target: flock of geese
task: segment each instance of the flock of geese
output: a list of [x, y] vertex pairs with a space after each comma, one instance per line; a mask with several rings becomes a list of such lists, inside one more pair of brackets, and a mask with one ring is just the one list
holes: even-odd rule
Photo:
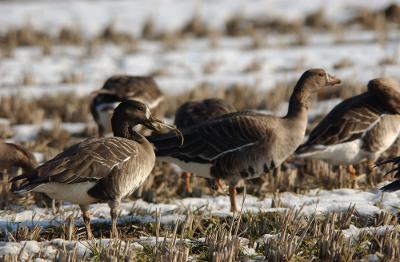
[[[234, 107], [219, 98], [187, 102], [178, 109], [175, 116], [175, 126], [169, 125], [154, 117], [152, 113], [163, 99], [162, 93], [154, 80], [150, 77], [117, 76], [109, 78], [101, 89], [95, 92], [90, 108], [99, 130], [99, 137], [87, 139], [67, 149], [48, 161], [37, 166], [33, 156], [20, 146], [4, 142], [0, 143], [0, 164], [12, 164], [23, 168], [24, 173], [10, 180], [19, 184], [13, 189], [15, 193], [41, 192], [53, 199], [63, 200], [80, 205], [88, 238], [93, 238], [88, 207], [91, 203], [108, 202], [112, 221], [111, 236], [118, 237], [117, 220], [121, 200], [137, 189], [151, 173], [156, 160], [174, 163], [182, 167], [186, 190], [190, 192], [190, 177], [192, 173], [208, 179], [215, 188], [221, 187], [221, 180], [225, 180], [229, 186], [231, 212], [237, 211], [236, 196], [236, 187], [239, 181], [256, 178], [278, 167], [290, 156], [320, 159], [330, 163], [351, 165], [366, 160], [372, 163], [395, 142], [400, 132], [400, 85], [392, 78], [379, 78], [371, 80], [365, 93], [345, 100], [336, 106], [311, 132], [305, 142], [307, 119], [312, 94], [340, 83], [339, 79], [329, 74], [323, 69], [310, 69], [303, 73], [295, 86], [289, 101], [287, 115], [280, 117], [249, 111], [237, 112]], [[400, 157], [385, 162], [396, 163], [397, 180], [381, 188], [386, 191], [400, 190]], [[146, 130], [154, 131], [149, 135], [143, 135]]]

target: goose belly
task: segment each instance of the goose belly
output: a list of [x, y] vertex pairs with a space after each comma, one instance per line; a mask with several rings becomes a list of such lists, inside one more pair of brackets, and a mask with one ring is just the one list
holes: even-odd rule
[[210, 163], [205, 163], [187, 162], [171, 157], [157, 157], [157, 160], [160, 161], [173, 163], [177, 165], [182, 169], [187, 172], [190, 172], [195, 174], [201, 177], [210, 178], [212, 178], [210, 171], [212, 164]]
[[362, 139], [359, 139], [352, 141], [335, 145], [327, 146], [324, 148], [308, 154], [302, 155], [307, 158], [319, 160], [323, 160], [331, 164], [337, 165], [340, 164], [349, 164], [358, 163], [366, 157], [369, 154], [361, 149], [362, 145]]
[[37, 192], [44, 193], [53, 199], [67, 201], [76, 204], [80, 205], [84, 205], [91, 204], [97, 202], [95, 198], [91, 197], [88, 192], [92, 187], [96, 185], [96, 182], [87, 182], [68, 184], [53, 182], [42, 184], [33, 189], [32, 191]]

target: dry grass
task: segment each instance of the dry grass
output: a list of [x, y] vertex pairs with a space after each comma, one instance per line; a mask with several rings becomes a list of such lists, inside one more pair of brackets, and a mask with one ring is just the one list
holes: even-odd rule
[[89, 98], [87, 97], [81, 97], [71, 94], [60, 94], [56, 96], [43, 96], [39, 98], [31, 99], [27, 99], [20, 95], [16, 95], [8, 97], [0, 97], [0, 117], [8, 118], [12, 124], [22, 124], [39, 123], [46, 119], [59, 119], [63, 122], [86, 122], [89, 117], [89, 108], [88, 104]]
[[[235, 14], [226, 21], [224, 29], [216, 31], [207, 27], [203, 19], [199, 14], [195, 13], [189, 21], [176, 31], [163, 32], [156, 32], [154, 25], [153, 17], [148, 17], [142, 27], [141, 38], [156, 41], [163, 40], [167, 50], [174, 49], [180, 40], [190, 37], [208, 37], [215, 46], [215, 35], [224, 35], [232, 37], [245, 36], [251, 37], [252, 41], [250, 48], [261, 48], [265, 46], [263, 36], [271, 32], [283, 34], [295, 34], [299, 37], [293, 44], [305, 45], [308, 39], [306, 31], [329, 31], [334, 33], [340, 28], [355, 26], [368, 30], [376, 30], [377, 42], [385, 43], [388, 36], [388, 29], [396, 26], [400, 18], [400, 8], [398, 4], [391, 4], [381, 10], [374, 11], [363, 9], [356, 11], [354, 17], [346, 21], [338, 23], [326, 20], [325, 10], [321, 8], [295, 21], [289, 21], [284, 18], [258, 17], [254, 18], [246, 18], [239, 14]], [[62, 27], [56, 35], [51, 35], [43, 31], [38, 30], [28, 23], [18, 28], [11, 28], [0, 35], [0, 45], [5, 57], [12, 57], [14, 47], [27, 46], [37, 46], [41, 48], [44, 55], [51, 55], [54, 45], [67, 45], [90, 46], [93, 42], [104, 43], [111, 43], [123, 46], [129, 54], [137, 50], [137, 44], [140, 39], [136, 39], [133, 35], [116, 30], [112, 21], [97, 35], [89, 38], [77, 27]]]
[[[186, 261], [195, 258], [201, 261], [241, 261], [250, 257], [244, 250], [250, 248], [255, 253], [252, 258], [265, 259], [271, 261], [341, 261], [364, 260], [373, 254], [383, 261], [397, 261], [400, 257], [400, 234], [397, 217], [389, 213], [381, 213], [369, 218], [363, 217], [358, 214], [354, 206], [350, 206], [345, 212], [306, 216], [301, 213], [301, 209], [288, 209], [284, 212], [270, 213], [245, 213], [235, 217], [222, 218], [209, 216], [205, 214], [187, 214], [185, 221], [176, 223], [171, 227], [160, 224], [160, 213], [155, 214], [156, 220], [150, 223], [137, 225], [122, 225], [122, 240], [114, 240], [105, 245], [100, 242], [90, 242], [86, 245], [91, 251], [85, 258], [81, 257], [73, 246], [60, 246], [58, 252], [54, 255], [61, 261], [67, 258], [71, 261], [115, 260], [134, 261]], [[58, 237], [66, 239], [79, 239], [78, 232], [71, 223], [71, 219], [58, 228], [43, 229], [37, 226], [30, 228], [18, 227], [16, 231], [7, 233], [8, 239], [12, 241], [35, 240], [43, 240]], [[156, 241], [155, 245], [145, 245], [141, 247], [134, 244], [138, 236], [155, 236]], [[350, 238], [346, 237], [343, 230], [348, 230], [352, 225], [362, 229]], [[382, 233], [372, 230], [361, 230], [365, 227], [392, 226]], [[16, 261], [21, 258], [22, 252], [16, 257], [2, 257], [3, 261]], [[45, 254], [31, 254], [31, 259], [41, 257]], [[134, 232], [124, 230], [131, 227], [141, 229]], [[199, 241], [198, 237], [205, 237], [205, 241]], [[94, 230], [101, 230], [97, 224]]]

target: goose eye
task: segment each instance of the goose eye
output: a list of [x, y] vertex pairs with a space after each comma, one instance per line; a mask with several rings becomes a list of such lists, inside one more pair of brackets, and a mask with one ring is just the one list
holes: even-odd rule
[[144, 107], [140, 106], [138, 108], [139, 111], [144, 111]]
[[325, 75], [323, 73], [319, 73], [319, 76], [322, 77]]

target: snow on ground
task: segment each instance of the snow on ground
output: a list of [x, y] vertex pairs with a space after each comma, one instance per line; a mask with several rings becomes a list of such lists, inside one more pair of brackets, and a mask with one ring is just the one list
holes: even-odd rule
[[[56, 124], [50, 120], [46, 120], [38, 124], [21, 124], [13, 126], [14, 136], [8, 141], [17, 143], [35, 140], [39, 134], [40, 130], [50, 130], [54, 128]], [[66, 131], [72, 135], [77, 134], [84, 132], [87, 127], [87, 123], [61, 123], [60, 128]]]
[[288, 0], [253, 0], [249, 1], [235, 0], [218, 0], [208, 1], [193, 0], [181, 1], [177, 0], [121, 1], [107, 1], [71, 0], [67, 1], [21, 1], [2, 2], [0, 6], [1, 17], [0, 22], [4, 28], [15, 26], [20, 26], [29, 22], [35, 27], [55, 33], [63, 26], [78, 27], [87, 35], [94, 35], [98, 33], [109, 23], [113, 22], [117, 29], [139, 35], [146, 20], [152, 19], [157, 30], [170, 31], [179, 29], [196, 14], [203, 18], [206, 23], [212, 28], [221, 28], [224, 24], [234, 13], [251, 18], [259, 17], [276, 18], [283, 18], [289, 20], [302, 20], [305, 14], [323, 9], [329, 20], [340, 21], [348, 19], [356, 9], [364, 8], [375, 9], [380, 9], [395, 1], [391, 0], [370, 1], [358, 0], [340, 0], [330, 1], [328, 5], [325, 0], [308, 0], [299, 2]]
[[[371, 191], [364, 191], [351, 189], [319, 190], [315, 189], [306, 194], [296, 194], [288, 192], [280, 194], [280, 200], [282, 204], [282, 208], [271, 208], [272, 198], [259, 199], [253, 196], [249, 195], [245, 198], [243, 212], [282, 212], [288, 208], [301, 209], [302, 213], [308, 216], [324, 214], [331, 212], [345, 212], [350, 206], [354, 205], [357, 213], [364, 217], [368, 217], [386, 210], [395, 212], [400, 206], [400, 192], [390, 193], [385, 193], [382, 198], [381, 192], [377, 190]], [[151, 223], [155, 222], [155, 218], [154, 214], [159, 210], [161, 213], [161, 224], [173, 224], [177, 221], [184, 221], [187, 211], [200, 211], [204, 213], [222, 217], [231, 216], [232, 214], [229, 210], [229, 200], [228, 196], [206, 196], [201, 198], [188, 198], [171, 200], [171, 203], [157, 203], [159, 204], [148, 203], [141, 200], [123, 203], [121, 207], [121, 214], [120, 223]], [[18, 223], [30, 227], [37, 225], [44, 227], [51, 225], [58, 225], [64, 222], [66, 217], [71, 215], [76, 216], [80, 221], [80, 212], [78, 206], [72, 205], [64, 205], [62, 215], [55, 215], [48, 209], [34, 207], [16, 212], [0, 211], [0, 229], [7, 230], [15, 229]], [[109, 208], [107, 204], [95, 204], [90, 207], [93, 223], [102, 223], [110, 221]], [[242, 196], [238, 196], [238, 203], [242, 203]]]
[[[162, 44], [153, 44], [148, 47], [147, 42], [141, 42], [138, 52], [131, 54], [125, 54], [121, 48], [114, 46], [100, 46], [94, 56], [86, 56], [83, 48], [75, 47], [55, 47], [51, 56], [38, 56], [38, 48], [17, 48], [12, 58], [3, 58], [0, 64], [0, 95], [25, 94], [27, 98], [55, 94], [62, 92], [74, 92], [80, 95], [86, 95], [99, 88], [108, 76], [119, 73], [138, 74], [150, 74], [161, 71], [165, 72], [156, 78], [162, 90], [170, 94], [176, 94], [194, 87], [202, 83], [208, 83], [216, 88], [226, 87], [233, 84], [246, 84], [255, 86], [261, 89], [268, 89], [280, 82], [295, 81], [305, 69], [301, 68], [322, 67], [336, 74], [341, 78], [353, 82], [365, 83], [370, 79], [381, 75], [400, 76], [400, 66], [395, 63], [385, 65], [381, 63], [388, 59], [399, 61], [400, 41], [399, 37], [394, 35], [384, 46], [366, 39], [359, 43], [344, 43], [338, 46], [332, 38], [327, 44], [322, 34], [310, 36], [310, 45], [293, 48], [280, 44], [268, 46], [258, 49], [251, 49], [247, 48], [249, 44], [236, 38], [222, 41], [219, 47], [210, 48], [208, 44], [203, 45], [204, 40], [185, 40], [174, 50], [166, 51]], [[63, 83], [63, 79], [70, 75], [79, 75], [83, 80], [77, 84], [69, 84]], [[34, 84], [27, 86], [22, 85], [24, 76], [28, 74], [33, 77]], [[347, 61], [350, 66], [334, 69], [334, 66], [343, 61]], [[273, 39], [279, 39], [280, 35], [268, 36], [267, 43]], [[211, 64], [215, 65], [212, 72], [207, 72], [206, 67]], [[257, 64], [260, 68], [254, 71], [249, 70], [253, 64]], [[370, 33], [368, 38], [373, 40], [374, 34]], [[236, 46], [230, 44], [237, 42]]]
[[5, 255], [16, 256], [20, 255], [22, 260], [27, 260], [30, 254], [36, 254], [40, 252], [43, 258], [47, 259], [54, 260], [57, 253], [61, 248], [67, 251], [76, 251], [77, 257], [90, 257], [93, 252], [93, 247], [97, 246], [99, 247], [101, 246], [106, 247], [113, 244], [119, 244], [123, 249], [126, 245], [130, 245], [130, 249], [141, 251], [139, 250], [143, 250], [143, 246], [140, 244], [135, 242], [133, 243], [127, 243], [123, 241], [114, 241], [109, 239], [105, 239], [89, 241], [71, 241], [60, 239], [52, 239], [52, 240], [40, 242], [34, 241], [8, 242], [0, 242], [0, 255]]
[[[363, 217], [370, 217], [375, 214], [389, 210], [394, 210], [400, 206], [400, 193], [387, 193], [383, 197], [379, 191], [366, 192], [352, 189], [339, 189], [331, 191], [323, 190], [313, 190], [307, 194], [282, 193], [280, 199], [284, 208], [271, 208], [272, 198], [258, 199], [248, 194], [244, 203], [244, 212], [283, 212], [288, 208], [301, 209], [302, 213], [308, 216], [325, 214], [329, 212], [345, 212], [350, 206], [354, 205], [357, 213]], [[177, 221], [184, 221], [187, 211], [202, 211], [206, 214], [225, 217], [233, 215], [229, 210], [229, 198], [225, 196], [214, 197], [209, 196], [201, 198], [188, 198], [176, 200], [172, 200], [170, 204], [152, 204], [146, 203], [141, 200], [122, 204], [122, 210], [119, 223], [156, 223], [155, 211], [159, 210], [161, 214], [160, 224], [173, 226]], [[17, 255], [21, 253], [22, 258], [26, 258], [31, 254], [43, 253], [42, 257], [53, 259], [57, 251], [61, 248], [68, 251], [76, 249], [78, 257], [90, 256], [95, 246], [106, 246], [114, 242], [108, 239], [101, 239], [90, 241], [69, 241], [61, 239], [51, 239], [53, 240], [39, 242], [35, 241], [5, 242], [0, 242], [0, 255]], [[34, 208], [14, 213], [8, 213], [4, 211], [0, 213], [0, 229], [6, 231], [15, 230], [18, 224], [30, 227], [37, 225], [43, 227], [63, 224], [66, 217], [73, 215], [80, 220], [80, 214], [78, 207], [68, 204], [63, 206], [62, 215], [53, 215], [48, 209]], [[361, 228], [350, 225], [349, 229], [341, 230], [346, 239], [354, 240], [362, 233], [367, 233], [375, 235], [382, 235], [389, 230], [394, 230], [396, 226], [385, 226]], [[110, 222], [109, 210], [107, 204], [91, 204], [92, 223], [99, 223]], [[123, 246], [127, 244], [137, 250], [142, 250], [144, 246], [155, 246], [157, 237], [151, 236], [145, 236], [130, 243], [122, 242], [118, 243]], [[254, 249], [247, 246], [248, 240], [242, 238], [241, 242], [249, 256], [255, 254]], [[267, 234], [256, 242], [263, 243], [269, 239], [278, 236]], [[162, 242], [165, 238], [159, 237], [158, 243]], [[239, 196], [239, 204], [243, 198]], [[204, 239], [196, 239], [196, 241], [204, 241]], [[194, 241], [185, 239], [187, 243]], [[135, 215], [138, 211], [142, 215]], [[82, 221], [78, 222], [82, 227]]]

